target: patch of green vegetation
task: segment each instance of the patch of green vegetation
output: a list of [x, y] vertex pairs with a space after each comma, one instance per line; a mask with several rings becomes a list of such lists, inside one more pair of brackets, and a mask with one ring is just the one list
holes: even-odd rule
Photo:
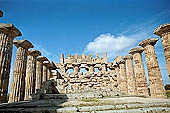
[[167, 97], [170, 98], [170, 90], [166, 90]]
[[99, 102], [100, 100], [93, 98], [89, 99], [81, 99], [81, 101], [86, 102]]

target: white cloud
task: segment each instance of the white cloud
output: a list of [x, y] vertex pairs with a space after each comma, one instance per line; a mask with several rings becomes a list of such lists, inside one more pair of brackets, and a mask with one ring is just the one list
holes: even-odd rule
[[120, 53], [124, 52], [128, 49], [136, 44], [136, 40], [134, 38], [130, 38], [126, 36], [121, 35], [119, 36], [115, 36], [109, 33], [105, 34], [102, 34], [96, 38], [93, 42], [89, 42], [87, 46], [86, 45], [85, 53], [93, 53], [93, 54], [106, 52], [108, 53], [108, 57], [113, 57], [114, 55], [114, 53]]

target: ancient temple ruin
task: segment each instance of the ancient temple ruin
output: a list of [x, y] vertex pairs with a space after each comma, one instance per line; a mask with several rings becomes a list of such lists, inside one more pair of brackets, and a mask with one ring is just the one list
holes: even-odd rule
[[[0, 101], [1, 103], [9, 101], [9, 103], [16, 102], [33, 99], [38, 99], [47, 98], [46, 94], [52, 94], [53, 97], [58, 94], [71, 94], [92, 92], [99, 91], [118, 92], [123, 95], [136, 96], [140, 96], [156, 98], [166, 98], [165, 90], [159, 66], [155, 49], [156, 43], [159, 39], [157, 38], [149, 38], [140, 42], [138, 47], [132, 48], [126, 56], [118, 56], [110, 62], [109, 62], [107, 57], [107, 53], [103, 53], [102, 57], [97, 53], [95, 57], [91, 54], [87, 55], [84, 54], [80, 55], [77, 54], [73, 55], [69, 54], [66, 58], [61, 52], [60, 58], [60, 62], [54, 62], [43, 56], [39, 50], [33, 50], [34, 46], [31, 41], [25, 40], [15, 40], [15, 38], [23, 34], [12, 24], [0, 23]], [[157, 28], [154, 33], [161, 37], [165, 55], [168, 72], [170, 76], [170, 24], [164, 24]], [[14, 45], [17, 47], [17, 50], [14, 68], [12, 73], [13, 75], [9, 98], [9, 100], [7, 100], [8, 87], [9, 83], [9, 78], [11, 63], [11, 58], [13, 54], [12, 49]], [[146, 63], [147, 67], [148, 74], [149, 80], [149, 87], [147, 86], [146, 75], [144, 68], [144, 63]], [[143, 62], [142, 55], [142, 52], [144, 52], [146, 61], [147, 62]], [[2, 11], [0, 11], [0, 17], [4, 16], [3, 15]], [[68, 71], [71, 69], [73, 71]]]

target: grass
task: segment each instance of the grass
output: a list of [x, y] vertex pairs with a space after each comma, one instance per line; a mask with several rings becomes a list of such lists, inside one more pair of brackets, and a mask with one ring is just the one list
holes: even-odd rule
[[170, 90], [166, 90], [167, 97], [170, 98]]

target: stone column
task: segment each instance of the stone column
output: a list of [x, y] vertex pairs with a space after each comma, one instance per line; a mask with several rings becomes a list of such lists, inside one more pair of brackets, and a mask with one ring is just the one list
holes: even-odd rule
[[88, 70], [88, 71], [92, 73], [96, 71], [95, 70], [94, 68], [95, 64], [91, 63], [88, 63], [87, 66], [89, 67]]
[[3, 13], [0, 9], [0, 17], [3, 17]]
[[157, 38], [151, 38], [144, 40], [139, 43], [139, 47], [140, 46], [144, 47], [145, 57], [148, 71], [148, 75], [149, 79], [150, 89], [151, 97], [158, 98], [162, 98], [166, 97], [166, 95], [164, 85], [162, 79], [162, 77], [158, 63], [156, 54], [154, 46], [158, 40]]
[[73, 66], [74, 72], [77, 73], [80, 71], [80, 67], [79, 69], [80, 64], [72, 64]]
[[5, 102], [7, 101], [7, 97], [8, 89], [9, 79], [11, 63], [13, 43], [14, 38], [18, 36], [21, 36], [22, 35], [20, 31], [15, 27], [14, 26], [13, 24], [2, 24], [1, 22], [0, 27], [0, 104], [1, 102]]
[[121, 80], [119, 71], [119, 67], [114, 61], [113, 66], [115, 70], [115, 72], [117, 76], [117, 82], [118, 86], [117, 87], [120, 92], [121, 87], [120, 86]]
[[60, 64], [64, 64], [64, 54], [62, 52], [60, 55]]
[[36, 50], [29, 50], [28, 53], [27, 66], [26, 70], [25, 85], [25, 95], [24, 100], [29, 100], [30, 96], [33, 94], [35, 94], [35, 88], [36, 74], [36, 65], [37, 57], [41, 55], [40, 51]]
[[125, 61], [123, 60], [119, 60], [121, 61], [118, 61], [119, 68], [120, 80], [121, 78], [120, 87], [120, 92], [127, 94], [128, 94], [127, 82], [127, 78], [125, 65]]
[[167, 67], [169, 77], [170, 79], [170, 24], [164, 24], [162, 25], [155, 30], [154, 33], [155, 34], [161, 37], [162, 41], [162, 43], [164, 50], [165, 57], [166, 61]]
[[49, 61], [44, 61], [43, 64], [43, 77], [42, 82], [48, 81], [47, 80], [48, 73], [49, 67], [47, 67], [51, 64], [50, 63]]
[[143, 48], [142, 47], [139, 47], [131, 49], [129, 53], [133, 55], [134, 65], [136, 77], [136, 83], [137, 95], [143, 96], [147, 96], [145, 97], [149, 96], [149, 94], [147, 84], [145, 73], [143, 62], [142, 57]]
[[26, 70], [27, 54], [29, 48], [33, 48], [33, 46], [30, 41], [24, 40], [14, 40], [14, 43], [17, 48], [17, 52], [15, 62], [13, 73], [13, 78], [11, 86], [10, 94], [9, 98], [9, 102], [15, 102], [22, 101], [24, 100], [25, 88], [25, 80]]
[[43, 62], [48, 60], [47, 59], [47, 58], [43, 56], [39, 56], [37, 57], [36, 68], [36, 79], [35, 90], [36, 88], [35, 93], [36, 91], [36, 90], [41, 88], [42, 84], [43, 70]]
[[102, 63], [101, 66], [101, 68], [102, 72], [106, 72], [107, 70], [107, 64], [106, 63]]
[[136, 95], [136, 83], [134, 71], [133, 64], [133, 57], [130, 55], [128, 55], [124, 57], [125, 62], [126, 66], [126, 70], [127, 80], [128, 94], [129, 95]]

